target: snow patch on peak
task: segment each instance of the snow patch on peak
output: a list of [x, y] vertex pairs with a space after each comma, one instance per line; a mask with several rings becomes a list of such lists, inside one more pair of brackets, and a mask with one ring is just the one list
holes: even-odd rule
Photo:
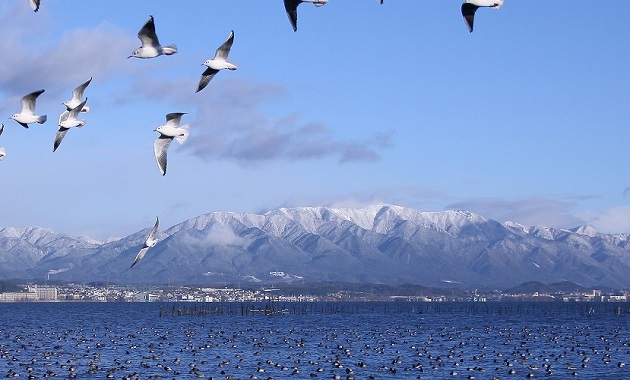
[[591, 226], [582, 226], [569, 230], [577, 234], [591, 237], [595, 237], [599, 235], [599, 233]]
[[504, 227], [526, 233], [528, 232], [528, 227], [519, 223], [509, 221], [503, 223]]

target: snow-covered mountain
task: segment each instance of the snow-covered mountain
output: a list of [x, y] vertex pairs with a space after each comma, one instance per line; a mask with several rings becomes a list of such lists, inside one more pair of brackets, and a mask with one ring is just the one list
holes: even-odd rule
[[207, 284], [226, 282], [287, 281], [313, 282], [332, 281], [399, 284], [406, 283], [436, 286], [455, 281], [469, 286], [510, 287], [527, 281], [552, 282], [570, 281], [586, 286], [630, 287], [630, 239], [627, 234], [613, 235], [597, 233], [593, 228], [584, 226], [569, 230], [526, 226], [510, 222], [503, 224], [466, 211], [423, 212], [393, 205], [376, 205], [366, 208], [334, 208], [320, 207], [282, 208], [262, 214], [214, 212], [185, 221], [159, 233], [160, 240], [139, 264], [127, 271], [150, 229], [143, 230], [118, 240], [100, 243], [80, 238], [73, 238], [37, 228], [0, 228], [0, 278], [44, 278], [50, 273], [54, 278], [73, 281], [105, 281], [121, 283], [184, 283]]

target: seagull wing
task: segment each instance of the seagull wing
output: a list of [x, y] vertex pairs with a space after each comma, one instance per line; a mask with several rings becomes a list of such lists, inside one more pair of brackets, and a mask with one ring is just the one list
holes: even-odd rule
[[182, 116], [186, 114], [187, 113], [170, 113], [166, 115], [166, 120], [167, 124], [172, 125], [170, 126], [178, 127]]
[[146, 245], [149, 245], [148, 242], [154, 240], [155, 240], [155, 236], [158, 230], [159, 226], [159, 218], [156, 217], [156, 221], [154, 226], [148, 236], [146, 240]]
[[205, 88], [211, 80], [219, 71], [220, 70], [213, 69], [208, 67], [202, 74], [196, 92], [198, 92]]
[[234, 40], [234, 31], [232, 31], [227, 39], [216, 51], [214, 59], [219, 59], [226, 60], [228, 56]]
[[43, 88], [42, 90], [36, 91], [22, 97], [21, 102], [22, 109], [21, 112], [24, 113], [34, 114], [36, 104], [36, 100], [38, 96], [42, 94], [45, 90]]
[[292, 27], [294, 31], [297, 31], [297, 6], [303, 1], [299, 0], [284, 0], [284, 4], [286, 12]]
[[92, 76], [89, 80], [77, 87], [75, 89], [72, 94], [72, 99], [79, 102], [82, 100], [84, 92], [87, 87], [90, 83], [92, 79]]
[[128, 270], [132, 268], [141, 260], [142, 260], [149, 248], [150, 247], [144, 246], [138, 253], [135, 258], [134, 261]]
[[36, 12], [39, 10], [40, 4], [40, 0], [29, 0], [30, 5], [32, 9]]
[[479, 6], [473, 4], [467, 3], [463, 3], [461, 9], [462, 15], [470, 32], [472, 33], [473, 29], [474, 19], [475, 13], [479, 7]]
[[62, 122], [67, 120], [70, 113], [70, 112], [66, 110], [67, 111], [62, 112], [62, 113], [59, 117], [58, 124], [59, 126]]
[[154, 150], [156, 161], [162, 175], [165, 175], [166, 171], [167, 161], [167, 151], [173, 139], [174, 138], [161, 135], [154, 143]]
[[0, 124], [0, 134], [1, 136], [4, 130], [4, 124]]
[[155, 29], [154, 17], [150, 16], [148, 20], [138, 33], [138, 37], [142, 43], [142, 47], [151, 46], [160, 46], [160, 45]]
[[78, 115], [84, 107], [88, 99], [87, 97], [86, 99], [74, 108], [69, 111], [68, 110], [68, 115], [66, 119], [72, 119], [76, 120], [78, 116]]
[[53, 152], [55, 152], [61, 143], [61, 142], [65, 136], [68, 130], [68, 128], [63, 127], [59, 127], [58, 132], [57, 130], [56, 136], [54, 141]]

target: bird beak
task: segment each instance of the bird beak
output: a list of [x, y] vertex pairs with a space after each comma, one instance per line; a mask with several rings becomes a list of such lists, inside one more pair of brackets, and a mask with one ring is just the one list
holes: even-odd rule
[[128, 59], [132, 57], [132, 56], [131, 55], [126, 58]]

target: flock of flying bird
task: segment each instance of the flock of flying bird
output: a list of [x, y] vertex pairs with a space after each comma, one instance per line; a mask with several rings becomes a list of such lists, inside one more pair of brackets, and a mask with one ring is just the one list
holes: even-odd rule
[[[166, 114], [166, 123], [154, 129], [160, 134], [154, 143], [154, 153], [159, 170], [162, 175], [166, 174], [168, 148], [174, 139], [182, 145], [189, 135], [189, 125], [180, 126], [181, 117], [186, 113], [177, 112]], [[65, 109], [61, 114], [58, 121], [58, 127], [53, 146], [53, 152], [56, 151], [67, 132], [72, 128], [82, 127], [86, 121], [78, 118], [80, 113], [90, 111], [86, 104], [88, 99], [83, 97], [86, 89], [91, 82], [91, 78], [74, 89], [71, 100], [63, 102]], [[138, 34], [141, 44], [128, 58], [134, 57], [144, 59], [154, 58], [163, 55], [169, 56], [178, 52], [176, 44], [166, 45], [161, 45], [156, 33], [154, 19], [151, 15]], [[206, 68], [202, 74], [197, 87], [196, 92], [203, 90], [220, 70], [236, 70], [237, 66], [227, 61], [228, 56], [234, 40], [234, 31], [231, 31], [227, 39], [216, 51], [214, 58], [206, 60], [203, 64]], [[37, 115], [35, 111], [37, 98], [46, 90], [42, 89], [25, 95], [21, 100], [21, 111], [9, 117], [28, 129], [28, 124], [35, 123], [43, 124], [48, 120], [46, 115]], [[505, 0], [465, 0], [461, 7], [461, 12], [468, 29], [472, 33], [475, 13], [481, 7], [500, 8]], [[297, 32], [297, 8], [302, 3], [311, 3], [318, 7], [325, 5], [330, 0], [283, 0], [285, 9], [293, 30]], [[138, 253], [130, 269], [138, 263], [145, 255], [149, 248], [154, 246], [158, 241], [156, 237], [160, 220], [156, 218], [155, 224], [148, 236], [143, 247]], [[39, 11], [41, 0], [28, 0], [30, 5], [35, 12]], [[5, 149], [0, 146], [0, 161], [6, 156]], [[4, 129], [4, 124], [0, 124], [0, 136]], [[376, 0], [382, 5], [384, 0]]]

